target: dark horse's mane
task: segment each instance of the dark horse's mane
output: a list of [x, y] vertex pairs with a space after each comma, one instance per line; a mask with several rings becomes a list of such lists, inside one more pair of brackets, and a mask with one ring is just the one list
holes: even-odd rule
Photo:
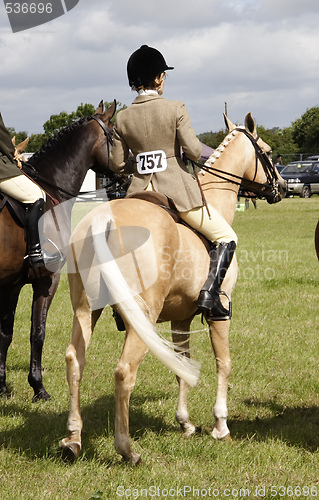
[[90, 116], [81, 118], [70, 125], [60, 130], [57, 134], [52, 137], [41, 147], [39, 151], [35, 152], [30, 158], [27, 163], [34, 167], [35, 167], [45, 154], [49, 153], [56, 145], [59, 142], [66, 139], [69, 135], [79, 128], [82, 124], [91, 120], [93, 116]]

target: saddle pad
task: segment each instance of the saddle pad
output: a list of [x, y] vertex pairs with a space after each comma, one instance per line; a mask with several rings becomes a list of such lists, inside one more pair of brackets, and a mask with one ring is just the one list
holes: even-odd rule
[[25, 209], [24, 205], [8, 195], [0, 191], [0, 213], [6, 205], [11, 215], [17, 224], [21, 227], [25, 227]]

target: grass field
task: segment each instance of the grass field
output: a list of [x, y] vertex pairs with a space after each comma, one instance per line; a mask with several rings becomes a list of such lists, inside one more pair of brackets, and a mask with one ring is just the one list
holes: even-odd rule
[[[259, 200], [257, 211], [252, 207], [244, 212], [236, 212], [234, 226], [239, 238], [237, 253], [240, 269], [239, 279], [233, 295], [233, 317], [231, 326], [230, 343], [233, 366], [229, 392], [229, 424], [233, 442], [215, 442], [205, 431], [186, 442], [174, 418], [177, 399], [177, 385], [174, 377], [150, 354], [140, 367], [137, 383], [131, 399], [131, 434], [136, 451], [142, 455], [142, 465], [133, 469], [124, 464], [113, 448], [114, 430], [114, 387], [113, 374], [123, 345], [123, 333], [117, 332], [109, 309], [105, 310], [97, 326], [88, 351], [87, 363], [82, 384], [83, 454], [77, 463], [69, 465], [62, 462], [58, 453], [58, 441], [65, 436], [69, 403], [64, 357], [71, 333], [72, 315], [66, 276], [64, 275], [49, 313], [43, 360], [44, 385], [53, 398], [49, 402], [32, 403], [32, 391], [27, 382], [29, 359], [29, 322], [31, 297], [30, 288], [25, 287], [20, 298], [16, 319], [14, 339], [9, 351], [7, 367], [7, 379], [13, 398], [0, 400], [0, 500], [54, 499], [73, 500], [136, 498], [311, 498], [319, 495], [319, 385], [318, 368], [319, 352], [318, 283], [319, 267], [314, 248], [314, 234], [319, 214], [319, 197], [314, 196], [310, 199], [286, 199], [275, 206]], [[203, 364], [198, 387], [190, 390], [189, 409], [193, 422], [208, 429], [212, 424], [212, 412], [216, 390], [215, 363], [206, 328], [198, 319], [193, 323], [192, 356]], [[160, 326], [160, 331], [169, 338], [169, 324]]]

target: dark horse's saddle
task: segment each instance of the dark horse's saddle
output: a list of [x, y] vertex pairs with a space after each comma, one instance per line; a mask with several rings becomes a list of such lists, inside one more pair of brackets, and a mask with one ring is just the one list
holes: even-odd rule
[[21, 227], [25, 227], [25, 207], [22, 203], [18, 201], [6, 194], [0, 191], [0, 214], [3, 209], [6, 206], [16, 223]]

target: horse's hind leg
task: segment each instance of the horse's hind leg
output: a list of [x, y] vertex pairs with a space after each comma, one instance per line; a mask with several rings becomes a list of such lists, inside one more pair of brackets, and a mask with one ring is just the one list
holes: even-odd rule
[[85, 365], [85, 354], [95, 325], [102, 311], [91, 311], [82, 285], [81, 278], [77, 275], [71, 275], [70, 284], [71, 297], [74, 309], [74, 317], [71, 343], [67, 349], [66, 353], [67, 377], [70, 393], [70, 410], [67, 424], [68, 436], [61, 441], [60, 446], [63, 458], [72, 461], [78, 458], [81, 450], [81, 433], [83, 425], [80, 410], [80, 385]]
[[120, 360], [115, 371], [115, 391], [116, 405], [115, 428], [115, 440], [114, 445], [117, 452], [122, 455], [125, 460], [132, 465], [138, 464], [142, 458], [131, 447], [129, 432], [129, 403], [131, 394], [135, 384], [138, 367], [141, 362], [147, 353], [148, 349], [132, 328], [128, 325], [124, 347]]
[[216, 439], [226, 439], [231, 438], [227, 424], [227, 418], [228, 414], [227, 409], [227, 395], [229, 378], [231, 370], [231, 363], [228, 338], [230, 320], [226, 321], [222, 321], [212, 322], [209, 327], [212, 345], [215, 354], [217, 373], [217, 391], [216, 402], [214, 408], [215, 425], [212, 431], [212, 437]]
[[48, 311], [57, 288], [59, 282], [60, 274], [56, 273], [50, 276], [46, 276], [35, 280], [32, 284], [33, 288], [33, 299], [31, 324], [30, 341], [31, 347], [30, 368], [28, 377], [28, 381], [34, 392], [33, 401], [50, 399], [50, 396], [45, 389], [43, 385], [42, 374], [42, 354], [45, 337], [45, 330]]
[[[177, 377], [178, 382], [179, 386], [179, 393], [178, 404], [175, 416], [176, 420], [180, 425], [182, 430], [185, 431], [184, 434], [187, 438], [195, 434], [196, 428], [191, 422], [189, 416], [187, 404], [187, 399], [189, 386], [185, 381]], [[185, 350], [185, 355], [189, 356], [189, 333], [191, 320], [184, 321], [177, 321], [171, 322], [173, 342], [181, 349]]]
[[12, 341], [15, 312], [19, 295], [22, 286], [16, 287], [11, 287], [7, 285], [6, 289], [0, 291], [0, 396], [9, 396], [10, 394], [6, 385], [6, 361], [8, 349]]

